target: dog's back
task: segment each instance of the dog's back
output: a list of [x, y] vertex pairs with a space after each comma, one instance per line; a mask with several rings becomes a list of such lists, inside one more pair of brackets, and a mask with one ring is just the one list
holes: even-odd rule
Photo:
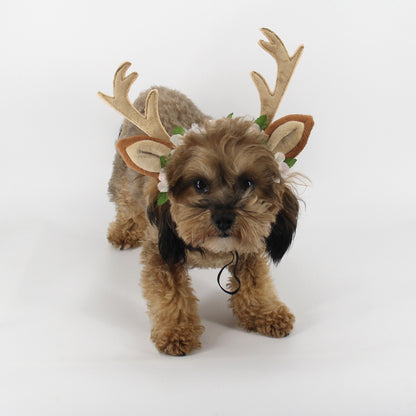
[[[174, 128], [178, 126], [188, 130], [193, 123], [202, 125], [203, 121], [210, 117], [202, 113], [188, 97], [180, 92], [166, 87], [155, 86], [150, 89], [142, 92], [134, 103], [134, 107], [142, 114], [144, 114], [146, 97], [151, 89], [157, 89], [159, 94], [158, 107], [160, 119], [168, 134], [171, 135]], [[147, 135], [129, 121], [125, 120], [120, 134], [120, 138], [130, 137], [136, 135]]]

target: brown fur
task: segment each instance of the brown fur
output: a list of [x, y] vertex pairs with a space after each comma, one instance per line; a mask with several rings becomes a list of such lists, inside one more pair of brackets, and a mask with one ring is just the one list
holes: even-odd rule
[[[199, 347], [203, 328], [197, 311], [197, 300], [190, 285], [188, 270], [194, 267], [221, 267], [230, 261], [232, 250], [241, 254], [237, 272], [241, 280], [241, 290], [229, 300], [234, 314], [245, 329], [273, 337], [282, 337], [290, 334], [295, 319], [288, 309], [277, 297], [269, 270], [267, 254], [278, 262], [290, 243], [296, 227], [298, 204], [291, 190], [281, 178], [273, 155], [264, 144], [268, 137], [253, 122], [242, 118], [211, 120], [199, 111], [191, 101], [179, 92], [159, 87], [159, 112], [161, 121], [170, 135], [176, 125], [188, 129], [183, 144], [177, 148], [171, 157], [166, 169], [169, 186], [169, 202], [161, 207], [157, 205], [157, 179], [139, 174], [126, 166], [120, 156], [116, 155], [109, 191], [117, 211], [116, 219], [109, 227], [108, 240], [120, 249], [142, 245], [142, 286], [152, 324], [152, 339], [159, 351], [173, 355], [184, 355]], [[125, 121], [119, 138], [143, 134], [138, 128]], [[217, 218], [233, 221], [231, 227], [225, 231], [219, 229]], [[143, 112], [147, 90], [135, 102], [134, 106]], [[207, 185], [207, 192], [198, 192], [195, 187], [197, 179]], [[190, 129], [194, 122], [200, 127]]]
[[[234, 314], [238, 319], [241, 326], [250, 331], [255, 331], [267, 336], [278, 337], [283, 337], [289, 335], [293, 327], [294, 317], [290, 312], [286, 305], [278, 299], [269, 271], [269, 267], [265, 256], [250, 254], [242, 258], [238, 268], [237, 273], [241, 281], [241, 290], [230, 298], [230, 304]], [[235, 289], [235, 283], [233, 283], [230, 288]]]

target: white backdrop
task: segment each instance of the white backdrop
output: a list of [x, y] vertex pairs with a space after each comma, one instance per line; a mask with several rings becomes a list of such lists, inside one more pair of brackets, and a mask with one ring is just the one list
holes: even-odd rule
[[[287, 1], [126, 1], [3, 1], [0, 7], [1, 63], [2, 85], [0, 97], [2, 124], [0, 163], [1, 192], [0, 217], [0, 414], [5, 415], [208, 415], [414, 415], [416, 411], [415, 256], [416, 200], [413, 169], [415, 153], [414, 115], [416, 30], [414, 23], [416, 3], [411, 0]], [[292, 335], [282, 340], [271, 339], [239, 330], [215, 281], [216, 270], [192, 272], [205, 331], [202, 349], [183, 359], [159, 355], [149, 340], [150, 328], [139, 286], [139, 251], [118, 252], [106, 243], [106, 228], [115, 213], [105, 194], [121, 117], [96, 97], [97, 90], [111, 93], [113, 72], [121, 62], [129, 59], [140, 76], [130, 96], [156, 83], [184, 91], [205, 112], [217, 118], [230, 113], [258, 116], [259, 101], [248, 72], [255, 70], [274, 80], [275, 62], [257, 45], [261, 27], [270, 27], [284, 40], [291, 54], [301, 42], [306, 48], [279, 110], [279, 115], [294, 113], [313, 114], [316, 123], [309, 142], [295, 167], [313, 181], [302, 196], [306, 203], [293, 247], [273, 274], [280, 294], [298, 318]]]

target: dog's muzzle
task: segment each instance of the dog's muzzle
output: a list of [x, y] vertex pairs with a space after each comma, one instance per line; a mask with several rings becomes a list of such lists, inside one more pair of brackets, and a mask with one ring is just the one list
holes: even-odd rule
[[234, 223], [235, 219], [235, 214], [231, 212], [219, 212], [212, 214], [212, 220], [216, 227], [220, 232], [225, 233], [231, 228]]

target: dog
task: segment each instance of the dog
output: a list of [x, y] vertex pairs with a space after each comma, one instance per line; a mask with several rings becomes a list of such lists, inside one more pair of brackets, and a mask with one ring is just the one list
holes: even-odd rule
[[177, 356], [186, 355], [201, 346], [200, 339], [203, 329], [198, 312], [197, 299], [191, 287], [188, 271], [193, 268], [228, 268], [233, 277], [224, 291], [231, 294], [229, 303], [242, 328], [272, 337], [285, 337], [291, 332], [295, 318], [286, 305], [278, 298], [269, 269], [269, 259], [278, 264], [290, 245], [296, 229], [299, 205], [293, 186], [289, 167], [306, 143], [313, 125], [312, 116], [290, 115], [271, 123], [302, 51], [303, 45], [290, 57], [280, 39], [269, 29], [261, 29], [268, 41], [260, 40], [260, 44], [278, 63], [278, 74], [273, 93], [261, 75], [253, 71], [252, 77], [259, 91], [261, 103], [261, 116], [256, 120], [232, 115], [214, 120], [204, 114], [182, 93], [161, 86], [142, 93], [132, 105], [128, 98], [129, 88], [137, 77], [136, 72], [126, 76], [130, 63], [121, 64], [114, 77], [114, 97], [98, 93], [108, 103], [126, 117], [120, 133], [109, 188], [110, 199], [116, 204], [116, 220], [109, 225], [108, 239], [113, 246], [123, 249], [141, 246], [142, 276], [141, 284], [152, 324], [151, 338], [159, 352]]

